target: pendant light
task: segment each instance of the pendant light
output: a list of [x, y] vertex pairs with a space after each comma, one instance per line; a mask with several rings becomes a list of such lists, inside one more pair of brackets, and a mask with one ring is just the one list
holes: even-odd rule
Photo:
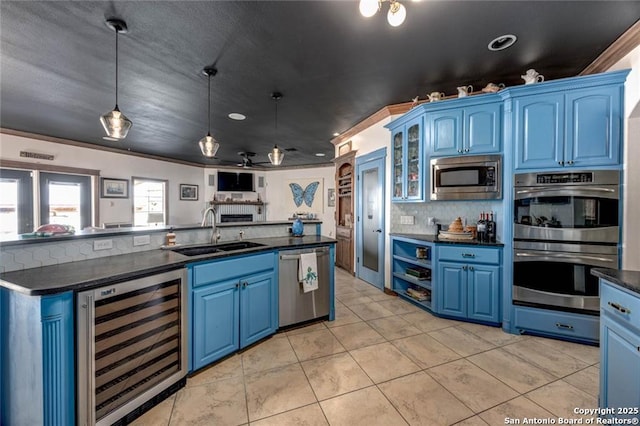
[[406, 7], [396, 0], [360, 0], [359, 5], [359, 9], [362, 16], [367, 17], [371, 17], [381, 10], [383, 1], [389, 1], [389, 9], [387, 16], [388, 23], [392, 26], [396, 27], [402, 24], [406, 18]]
[[208, 77], [208, 132], [206, 136], [199, 140], [199, 146], [201, 150], [203, 155], [208, 158], [213, 158], [216, 154], [219, 148], [219, 144], [211, 134], [211, 77], [217, 74], [216, 68], [212, 67], [205, 67], [202, 73]]
[[124, 21], [113, 18], [107, 20], [106, 24], [111, 30], [115, 31], [116, 37], [116, 77], [115, 82], [116, 90], [115, 109], [101, 116], [100, 121], [107, 135], [104, 139], [115, 140], [121, 140], [127, 137], [128, 132], [132, 126], [132, 122], [123, 114], [120, 111], [118, 105], [118, 35], [127, 33], [128, 29], [126, 24]]
[[[284, 151], [278, 148], [277, 143], [269, 154], [268, 152], [268, 157], [272, 165], [279, 166], [282, 162], [284, 158]], [[282, 94], [278, 92], [272, 92], [272, 98], [275, 102], [275, 136], [277, 140], [277, 121], [278, 116], [277, 111], [278, 101], [282, 98]]]

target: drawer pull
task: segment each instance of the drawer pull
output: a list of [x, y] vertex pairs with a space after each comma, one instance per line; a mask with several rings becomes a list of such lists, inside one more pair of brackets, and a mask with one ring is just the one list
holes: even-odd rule
[[631, 313], [630, 309], [624, 307], [616, 303], [612, 302], [608, 302], [608, 305], [615, 309], [624, 314], [629, 314]]
[[557, 328], [569, 330], [573, 330], [574, 327], [571, 325], [559, 323], [557, 323], [555, 324]]
[[462, 257], [469, 258], [475, 258], [475, 254], [471, 253], [462, 253]]

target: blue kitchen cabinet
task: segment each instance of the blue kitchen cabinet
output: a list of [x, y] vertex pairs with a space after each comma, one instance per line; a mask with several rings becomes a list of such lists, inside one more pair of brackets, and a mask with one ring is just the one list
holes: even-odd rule
[[430, 139], [430, 153], [433, 157], [450, 155], [499, 153], [501, 149], [502, 115], [502, 102], [489, 102], [475, 105], [439, 111], [428, 112], [427, 117]]
[[437, 313], [446, 316], [486, 323], [496, 324], [501, 322], [500, 307], [500, 270], [501, 248], [478, 247], [455, 245], [438, 245], [437, 282], [434, 291], [438, 298]]
[[431, 311], [435, 308], [432, 303], [432, 286], [433, 278], [432, 274], [434, 247], [433, 243], [400, 237], [392, 236], [391, 240], [392, 262], [392, 290], [396, 292], [399, 296], [421, 307]]
[[514, 99], [515, 169], [542, 169], [546, 168], [607, 166], [620, 165], [621, 124], [622, 120], [622, 85], [610, 85], [606, 86], [576, 89], [518, 97]]
[[600, 322], [600, 408], [614, 408], [614, 414], [606, 416], [621, 419], [632, 419], [639, 418], [640, 414], [637, 410], [640, 404], [640, 295], [602, 279], [600, 279], [600, 309], [601, 313]]
[[190, 265], [190, 284], [192, 288], [191, 341], [192, 349], [190, 371], [199, 369], [223, 357], [274, 333], [278, 326], [278, 311], [276, 269], [276, 252], [258, 254], [205, 262]]
[[397, 127], [391, 128], [392, 140], [393, 170], [392, 201], [411, 202], [424, 201], [424, 188], [425, 186], [423, 166], [424, 156], [424, 133], [423, 115], [411, 119], [411, 120], [404, 122]]

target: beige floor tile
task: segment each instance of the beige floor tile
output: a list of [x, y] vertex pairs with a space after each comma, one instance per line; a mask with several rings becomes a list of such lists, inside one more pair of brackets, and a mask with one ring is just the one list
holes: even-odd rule
[[297, 362], [298, 360], [294, 351], [290, 344], [286, 335], [281, 334], [273, 337], [249, 349], [241, 355], [244, 374], [249, 374], [291, 364]]
[[563, 380], [583, 391], [593, 396], [598, 397], [599, 393], [600, 371], [598, 367], [591, 366], [583, 370], [577, 372], [564, 378]]
[[529, 419], [537, 419], [556, 418], [552, 414], [530, 400], [522, 396], [513, 399], [479, 414], [479, 416], [483, 419], [490, 425], [496, 425], [509, 424], [505, 419], [513, 419], [517, 421], [521, 421], [526, 418]]
[[287, 366], [256, 373], [245, 376], [245, 381], [249, 419], [252, 422], [259, 419], [277, 414], [314, 403], [316, 399], [300, 364], [295, 364]]
[[381, 318], [366, 322], [388, 340], [392, 340], [405, 337], [423, 333], [418, 329], [411, 325], [405, 320], [398, 316], [389, 316], [391, 317]]
[[392, 299], [380, 302], [379, 302], [383, 307], [392, 312], [396, 315], [401, 315], [411, 313], [419, 312], [423, 312], [421, 309], [402, 299], [398, 297], [395, 297]]
[[398, 410], [405, 419], [412, 425], [449, 425], [473, 415], [472, 411], [463, 404], [431, 377], [422, 371], [408, 376], [398, 378], [379, 385], [380, 389]]
[[286, 332], [287, 336], [291, 336], [302, 333], [321, 330], [326, 330], [326, 326], [324, 322], [317, 322], [311, 324], [296, 328], [287, 330]]
[[370, 297], [360, 294], [351, 294], [344, 296], [340, 297], [339, 299], [343, 304], [349, 308], [351, 308], [355, 305], [374, 303], [373, 302]]
[[[489, 424], [483, 420], [480, 416], [474, 416], [455, 424], [455, 426], [485, 426]], [[504, 424], [504, 421], [501, 423], [499, 424]]]
[[581, 417], [573, 412], [576, 407], [585, 408], [596, 408], [598, 405], [598, 399], [594, 396], [582, 391], [562, 380], [558, 380], [543, 387], [528, 393], [525, 396], [530, 399], [556, 416], [567, 418], [576, 418]]
[[214, 382], [220, 380], [241, 377], [243, 373], [241, 359], [240, 355], [235, 354], [230, 357], [210, 366], [210, 367], [200, 371], [193, 376], [188, 378], [186, 386], [188, 387], [197, 386], [208, 383]]
[[367, 302], [367, 303], [355, 305], [350, 306], [350, 309], [358, 316], [365, 321], [394, 315], [392, 312], [383, 307], [377, 302]]
[[176, 394], [174, 394], [169, 397], [135, 420], [129, 425], [134, 426], [168, 426], [174, 405]]
[[372, 299], [372, 300], [377, 302], [390, 300], [390, 299], [396, 297], [385, 293], [382, 291], [381, 291], [377, 294], [372, 294], [368, 296]]
[[464, 357], [468, 356], [495, 348], [496, 346], [480, 338], [474, 334], [460, 327], [451, 327], [434, 331], [427, 334], [439, 341]]
[[171, 418], [170, 425], [210, 425], [214, 424], [237, 425], [247, 423], [247, 407], [243, 382], [242, 378], [235, 378], [182, 389], [177, 394]]
[[347, 350], [351, 350], [383, 342], [386, 340], [380, 334], [367, 324], [363, 322], [340, 326], [331, 328], [331, 332], [337, 337], [340, 342]]
[[373, 426], [377, 425], [384, 426], [398, 426], [407, 424], [393, 406], [375, 386], [363, 389], [320, 402], [321, 407], [331, 425], [343, 425], [356, 426], [360, 425]]
[[510, 353], [499, 348], [472, 356], [467, 359], [514, 389], [521, 393], [525, 393], [558, 379], [555, 376]]
[[396, 347], [405, 355], [423, 369], [431, 367], [459, 359], [461, 356], [431, 337], [425, 334], [417, 335], [395, 340], [390, 342]]
[[401, 315], [401, 316], [410, 323], [422, 331], [427, 332], [455, 326], [462, 324], [462, 322], [441, 318], [433, 315], [427, 312], [422, 311]]
[[360, 322], [363, 320], [355, 314], [348, 308], [342, 304], [342, 307], [336, 307], [335, 316], [334, 321], [328, 321], [324, 323], [326, 327], [331, 328], [349, 324]]
[[302, 361], [338, 353], [346, 351], [346, 350], [328, 329], [324, 326], [324, 330], [313, 331], [289, 336], [289, 340], [299, 360]]
[[515, 397], [519, 394], [518, 393], [481, 369], [468, 361], [462, 359], [426, 370], [432, 377], [451, 392], [455, 396], [475, 412], [478, 413]]
[[420, 367], [405, 356], [395, 347], [390, 343], [386, 342], [381, 344], [366, 347], [354, 350], [350, 352], [351, 355], [367, 374], [375, 383], [380, 383], [386, 381], [415, 372], [419, 371]]
[[317, 403], [296, 409], [251, 423], [252, 426], [298, 426], [302, 425], [307, 426], [323, 426], [328, 424], [324, 415], [318, 403]]
[[553, 349], [549, 346], [540, 343], [538, 338], [532, 338], [513, 344], [503, 346], [504, 350], [514, 354], [540, 368], [549, 372], [559, 378], [566, 376], [583, 369], [587, 367], [588, 364], [564, 353]]
[[502, 328], [473, 323], [465, 323], [459, 326], [471, 332], [484, 340], [497, 346], [500, 346], [524, 340], [530, 337], [517, 334], [511, 334], [503, 331]]
[[309, 381], [318, 400], [323, 400], [366, 387], [373, 385], [373, 382], [351, 356], [348, 352], [335, 355], [302, 362], [302, 366]]
[[592, 365], [598, 363], [600, 359], [600, 354], [599, 347], [595, 346], [564, 341], [555, 339], [551, 339], [539, 337], [534, 337], [535, 340], [556, 350], [567, 354], [582, 361]]

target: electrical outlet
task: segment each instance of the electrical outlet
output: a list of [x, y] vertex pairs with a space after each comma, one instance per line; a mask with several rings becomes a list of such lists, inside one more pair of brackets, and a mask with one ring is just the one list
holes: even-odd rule
[[148, 245], [150, 244], [150, 236], [148, 235], [142, 235], [140, 236], [134, 236], [133, 239], [133, 246], [137, 246]]
[[111, 249], [113, 248], [113, 240], [109, 239], [103, 239], [101, 240], [94, 240], [93, 245], [93, 249], [94, 251]]
[[413, 216], [406, 216], [402, 215], [404, 216], [400, 216], [400, 224], [409, 225], [414, 225], [415, 223], [415, 217]]
[[292, 234], [292, 227], [287, 227], [287, 232], [290, 234]]

